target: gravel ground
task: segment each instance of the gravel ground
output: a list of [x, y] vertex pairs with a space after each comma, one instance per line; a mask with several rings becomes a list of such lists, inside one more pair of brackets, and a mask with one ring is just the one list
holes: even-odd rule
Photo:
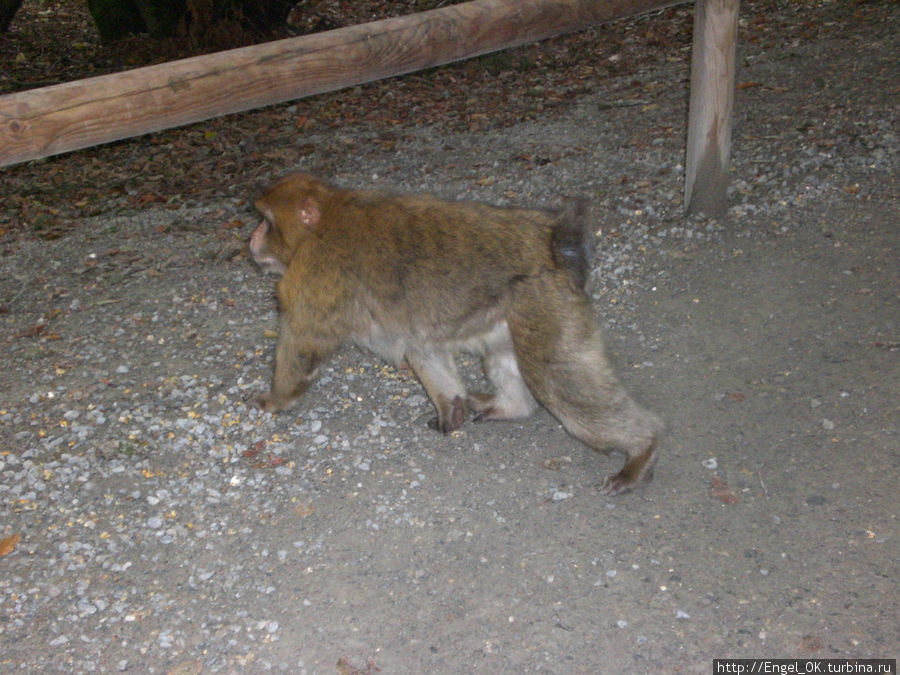
[[[11, 672], [237, 673], [709, 672], [714, 657], [897, 657], [899, 644], [897, 470], [900, 466], [900, 212], [897, 177], [900, 9], [885, 1], [863, 18], [835, 2], [808, 5], [821, 30], [801, 40], [741, 46], [730, 213], [724, 222], [681, 216], [687, 60], [665, 58], [635, 77], [599, 81], [590, 93], [504, 131], [449, 133], [436, 126], [401, 127], [391, 147], [373, 143], [374, 130], [319, 131], [306, 140], [323, 147], [344, 141], [349, 149], [332, 178], [345, 185], [373, 185], [502, 203], [553, 205], [565, 194], [589, 194], [601, 237], [591, 292], [614, 358], [631, 390], [670, 423], [654, 484], [609, 500], [597, 494], [597, 483], [623, 460], [587, 451], [543, 411], [525, 422], [470, 425], [445, 438], [427, 429], [431, 406], [415, 378], [355, 349], [340, 352], [296, 410], [272, 417], [244, 404], [269, 384], [276, 323], [273, 283], [249, 261], [244, 243], [253, 225], [252, 190], [232, 201], [100, 215], [56, 242], [7, 235], [0, 264], [0, 341], [3, 345], [0, 452], [0, 671]], [[466, 377], [478, 379], [477, 364], [462, 356]]]

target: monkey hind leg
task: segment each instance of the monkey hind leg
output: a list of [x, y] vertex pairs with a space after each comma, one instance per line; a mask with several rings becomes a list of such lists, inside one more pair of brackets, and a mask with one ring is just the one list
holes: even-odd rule
[[451, 353], [437, 349], [433, 345], [426, 348], [408, 351], [406, 355], [406, 360], [424, 387], [436, 410], [437, 417], [429, 422], [429, 426], [445, 434], [455, 431], [462, 425], [467, 415], [466, 392], [460, 379]]
[[503, 335], [488, 346], [488, 350], [483, 359], [485, 373], [495, 389], [495, 393], [491, 395], [475, 393], [469, 394], [468, 405], [476, 414], [473, 421], [522, 419], [532, 415], [537, 405], [521, 374], [508, 330], [504, 328]]
[[568, 387], [558, 389], [546, 399], [546, 406], [563, 424], [572, 435], [597, 450], [615, 448], [626, 452], [626, 463], [619, 472], [605, 477], [600, 487], [602, 494], [615, 495], [631, 489], [640, 483], [651, 481], [657, 457], [657, 440], [663, 426], [657, 417], [634, 402], [617, 382], [609, 380], [607, 375], [600, 376], [588, 369], [578, 369]]
[[[531, 299], [526, 295], [523, 304], [512, 315], [510, 327], [522, 374], [534, 397], [556, 417], [572, 435], [597, 450], [618, 449], [626, 452], [627, 460], [621, 471], [605, 478], [600, 488], [604, 494], [612, 495], [627, 491], [642, 482], [651, 480], [657, 456], [657, 441], [663, 426], [658, 418], [631, 399], [614, 375], [606, 359], [600, 334], [585, 298], [562, 291], [560, 284], [537, 289]], [[542, 300], [536, 312], [534, 297]]]
[[565, 405], [556, 414], [570, 433], [596, 449], [616, 448], [626, 452], [626, 463], [619, 472], [606, 476], [599, 487], [602, 494], [615, 495], [629, 490], [641, 483], [652, 480], [654, 467], [657, 460], [657, 441], [663, 425], [656, 416], [636, 403], [619, 386], [609, 402], [597, 400], [593, 413]]

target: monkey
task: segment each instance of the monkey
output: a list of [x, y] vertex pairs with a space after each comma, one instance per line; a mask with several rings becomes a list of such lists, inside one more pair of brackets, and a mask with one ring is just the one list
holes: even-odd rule
[[[459, 428], [471, 412], [475, 421], [525, 419], [542, 404], [575, 437], [596, 450], [619, 449], [627, 455], [624, 468], [601, 481], [600, 492], [612, 496], [652, 479], [663, 423], [629, 396], [612, 371], [585, 287], [591, 271], [595, 237], [587, 218], [585, 200], [576, 200], [557, 211], [494, 206], [478, 202], [448, 201], [429, 195], [405, 195], [341, 188], [307, 174], [294, 173], [273, 184], [254, 204], [264, 218], [250, 235], [249, 251], [261, 269], [280, 275], [276, 290], [279, 309], [279, 327], [272, 387], [255, 401], [264, 411], [284, 410], [307, 389], [325, 360], [346, 341], [369, 350], [394, 365], [408, 364], [423, 386], [437, 413], [430, 426], [446, 434]], [[467, 393], [456, 368], [455, 355], [462, 350], [479, 357], [493, 393]]]

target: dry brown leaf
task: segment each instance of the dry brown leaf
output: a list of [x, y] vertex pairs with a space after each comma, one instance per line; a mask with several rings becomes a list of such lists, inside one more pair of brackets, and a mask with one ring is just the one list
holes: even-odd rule
[[346, 657], [341, 657], [336, 664], [340, 675], [371, 675], [376, 672], [380, 672], [380, 668], [378, 668], [374, 661], [370, 656], [363, 667], [358, 668]]
[[260, 454], [264, 449], [266, 445], [266, 440], [260, 440], [255, 442], [251, 448], [246, 450], [242, 452], [242, 457], [249, 458], [253, 458]]
[[203, 665], [202, 661], [195, 660], [193, 661], [186, 661], [172, 667], [167, 673], [167, 675], [198, 675], [203, 672]]
[[0, 557], [4, 557], [13, 551], [19, 542], [21, 538], [19, 534], [13, 534], [0, 540]]
[[294, 506], [294, 514], [300, 518], [304, 518], [308, 517], [314, 513], [314, 507], [309, 503], [302, 503]]
[[717, 497], [725, 504], [733, 504], [737, 502], [738, 498], [736, 494], [722, 478], [718, 476], [713, 476], [710, 485], [710, 493], [713, 497]]
[[802, 636], [799, 646], [802, 651], [807, 652], [817, 652], [822, 650], [825, 645], [823, 638], [817, 635], [807, 634]]

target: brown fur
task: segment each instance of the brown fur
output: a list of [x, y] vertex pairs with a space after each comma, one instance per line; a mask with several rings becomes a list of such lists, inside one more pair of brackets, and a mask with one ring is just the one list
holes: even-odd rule
[[[615, 378], [604, 355], [602, 341], [583, 288], [590, 270], [593, 242], [580, 202], [559, 212], [496, 207], [472, 202], [448, 202], [429, 196], [397, 196], [332, 187], [306, 174], [292, 174], [274, 185], [256, 203], [266, 219], [251, 235], [251, 250], [261, 267], [282, 274], [277, 290], [281, 318], [272, 391], [260, 401], [265, 410], [281, 410], [303, 393], [324, 359], [346, 339], [367, 348], [396, 365], [404, 361], [415, 371], [437, 410], [435, 427], [446, 434], [461, 426], [470, 408], [477, 420], [527, 417], [540, 402], [574, 435], [594, 448], [618, 447], [629, 457], [622, 471], [604, 480], [603, 491], [613, 495], [651, 477], [661, 425], [656, 417], [633, 402]], [[486, 374], [496, 390], [493, 395], [467, 394], [455, 368], [454, 355], [462, 349], [482, 357]]]

